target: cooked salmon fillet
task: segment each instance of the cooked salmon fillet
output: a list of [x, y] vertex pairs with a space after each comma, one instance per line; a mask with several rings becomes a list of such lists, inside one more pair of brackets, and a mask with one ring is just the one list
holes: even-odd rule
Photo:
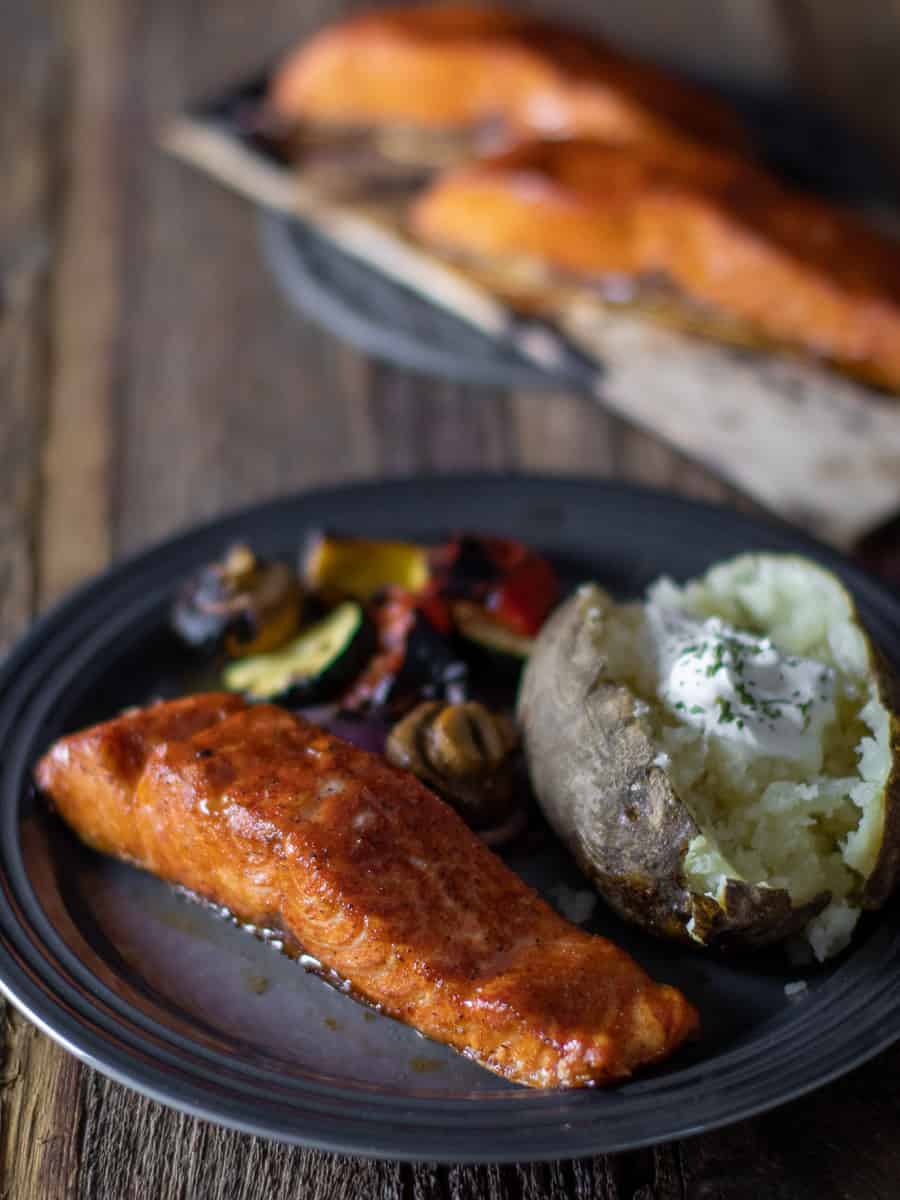
[[900, 391], [900, 243], [873, 231], [854, 216], [816, 198], [789, 190], [769, 175], [732, 155], [656, 154], [655, 150], [575, 140], [568, 142], [538, 141], [442, 175], [416, 201], [409, 217], [415, 234], [440, 250], [515, 272], [517, 280], [527, 277], [523, 264], [537, 265], [592, 284], [605, 279], [662, 280], [712, 319], [727, 313], [763, 344], [803, 348], [883, 387]]
[[88, 843], [228, 908], [243, 922], [282, 929], [294, 943], [349, 983], [355, 994], [435, 1040], [449, 1044], [501, 1076], [534, 1087], [580, 1086], [612, 1082], [671, 1053], [697, 1026], [696, 1012], [676, 989], [655, 983], [623, 950], [564, 921], [477, 839], [455, 812], [410, 775], [275, 706], [249, 706], [233, 696], [209, 694], [153, 705], [59, 740], [38, 764], [35, 778], [63, 818]]
[[375, 8], [329, 26], [288, 55], [273, 76], [268, 98], [268, 110], [284, 123], [301, 122], [334, 127], [419, 128], [436, 132], [491, 125], [494, 135], [518, 136], [527, 132], [556, 137], [586, 135], [640, 142], [747, 145], [743, 127], [728, 105], [654, 67], [621, 54], [596, 38], [562, 29], [523, 13], [469, 3], [443, 3], [426, 7], [404, 5]]

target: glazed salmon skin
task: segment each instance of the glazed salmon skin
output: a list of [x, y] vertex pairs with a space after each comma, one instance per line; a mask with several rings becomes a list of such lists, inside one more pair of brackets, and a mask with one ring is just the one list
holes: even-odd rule
[[696, 1012], [677, 989], [656, 983], [621, 949], [566, 922], [480, 842], [454, 811], [411, 775], [273, 705], [249, 706], [233, 695], [209, 694], [153, 705], [59, 740], [37, 764], [36, 781], [60, 814], [84, 841], [231, 910], [241, 921], [283, 930], [290, 941], [346, 981], [357, 996], [512, 1081], [540, 1088], [608, 1084], [667, 1056], [698, 1027]]
[[462, 130], [500, 124], [512, 141], [527, 133], [558, 137], [587, 136], [675, 146], [712, 144], [748, 150], [748, 136], [736, 112], [718, 98], [615, 49], [599, 39], [514, 10], [492, 5], [446, 2], [426, 6], [402, 4], [368, 9], [329, 25], [289, 53], [273, 74], [266, 103], [270, 114], [284, 123], [307, 122], [320, 128], [419, 128], [423, 130]]
[[660, 154], [657, 148], [571, 139], [534, 141], [440, 174], [414, 201], [409, 213], [410, 230], [426, 245], [469, 266], [494, 265], [493, 279], [501, 278], [504, 264], [514, 295], [531, 281], [539, 296], [553, 277], [594, 289], [605, 280], [664, 283], [693, 307], [696, 327], [727, 317], [753, 346], [797, 348], [885, 389], [900, 393], [900, 243], [868, 226], [861, 218], [826, 201], [792, 189], [738, 156], [683, 147]]

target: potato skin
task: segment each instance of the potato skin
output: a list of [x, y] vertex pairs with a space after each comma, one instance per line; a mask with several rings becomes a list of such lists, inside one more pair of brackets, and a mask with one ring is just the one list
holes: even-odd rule
[[900, 880], [900, 722], [897, 715], [900, 710], [900, 682], [888, 662], [867, 637], [871, 666], [875, 676], [880, 701], [890, 713], [891, 769], [885, 790], [884, 805], [884, 820], [879, 851], [874, 868], [866, 881], [862, 899], [864, 908], [871, 910], [880, 908], [895, 890]]
[[657, 935], [719, 948], [764, 946], [780, 940], [801, 928], [829, 902], [826, 894], [794, 908], [787, 891], [730, 881], [717, 901], [686, 888], [681, 865], [690, 842], [700, 830], [676, 794], [664, 769], [653, 762], [657, 754], [649, 726], [628, 686], [608, 680], [603, 649], [604, 626], [613, 600], [601, 587], [587, 583], [556, 611], [541, 631], [524, 672], [518, 702], [518, 715], [532, 784], [544, 814], [602, 896], [622, 917]]

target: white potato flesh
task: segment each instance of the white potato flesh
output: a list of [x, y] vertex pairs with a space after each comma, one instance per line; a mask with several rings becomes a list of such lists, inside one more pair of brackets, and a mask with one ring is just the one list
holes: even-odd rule
[[795, 761], [767, 756], [742, 743], [709, 736], [683, 721], [662, 702], [655, 658], [640, 604], [615, 608], [606, 642], [610, 655], [610, 674], [629, 685], [650, 707], [649, 720], [673, 787], [703, 832], [691, 842], [683, 865], [690, 890], [717, 898], [726, 878], [786, 889], [797, 905], [827, 891], [832, 901], [806, 928], [805, 937], [819, 960], [835, 955], [848, 943], [858, 916], [862, 885], [875, 866], [884, 828], [886, 788], [891, 768], [890, 716], [880, 701], [870, 647], [856, 620], [852, 603], [837, 578], [806, 560], [788, 556], [747, 554], [712, 568], [705, 576], [680, 588], [665, 578], [651, 587], [647, 603], [677, 608], [698, 620], [717, 616], [737, 629], [768, 637], [783, 653], [817, 660], [834, 669], [836, 716], [822, 731], [822, 770], [811, 776]]

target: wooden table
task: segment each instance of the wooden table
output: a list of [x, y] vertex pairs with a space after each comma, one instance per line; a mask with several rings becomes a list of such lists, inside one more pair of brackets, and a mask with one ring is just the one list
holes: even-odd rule
[[[340, 479], [467, 468], [575, 471], [647, 481], [724, 502], [749, 503], [649, 439], [572, 396], [492, 393], [421, 379], [366, 360], [290, 312], [259, 260], [254, 214], [235, 197], [155, 151], [152, 139], [161, 119], [264, 62], [289, 39], [341, 10], [340, 0], [280, 0], [254, 5], [234, 0], [49, 0], [43, 5], [0, 0], [0, 508], [0, 642], [16, 637], [39, 609], [107, 561], [204, 517], [265, 497]], [[68, 1198], [178, 1200], [361, 1197], [431, 1198], [572, 1196], [582, 1198], [887, 1200], [900, 1194], [900, 1045], [843, 1080], [776, 1112], [688, 1142], [575, 1163], [467, 1168], [364, 1162], [270, 1144], [171, 1112], [86, 1069], [7, 1007], [0, 1098], [0, 1195], [15, 1200]], [[900, 158], [900, 4], [895, 0], [735, 0], [617, 1], [606, 4], [596, 22], [648, 51], [766, 85], [791, 80], [813, 86]]]

